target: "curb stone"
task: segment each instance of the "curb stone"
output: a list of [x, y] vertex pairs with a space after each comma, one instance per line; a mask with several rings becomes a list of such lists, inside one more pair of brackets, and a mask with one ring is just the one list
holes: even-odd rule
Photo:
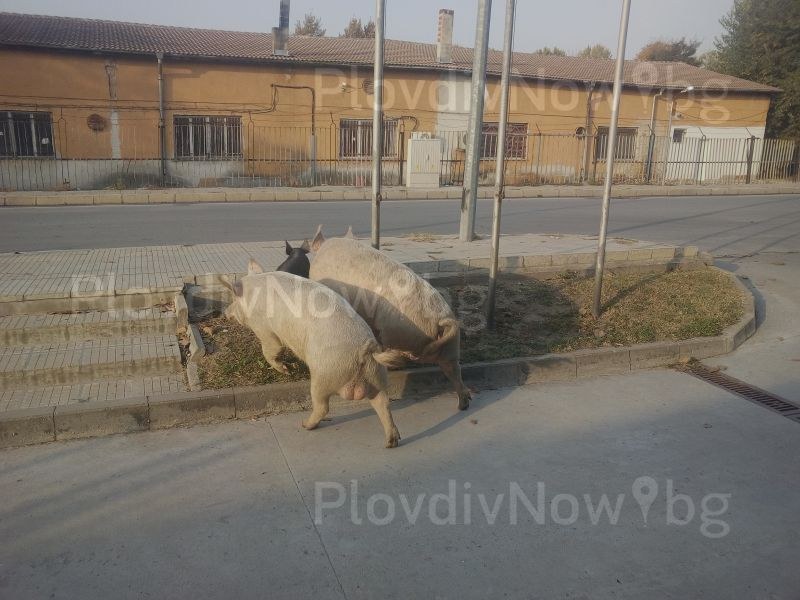
[[235, 418], [235, 406], [233, 390], [209, 390], [197, 392], [181, 392], [153, 398], [148, 398], [149, 414], [149, 428], [154, 430], [194, 424], [206, 424]]
[[202, 337], [196, 324], [189, 324], [188, 328], [189, 342], [189, 356], [188, 360], [193, 363], [197, 363], [206, 353], [206, 349]]
[[[268, 202], [324, 202], [340, 200], [371, 200], [368, 188], [356, 189], [340, 186], [325, 188], [183, 188], [156, 190], [117, 190], [69, 191], [7, 192], [0, 196], [0, 206], [46, 206], [128, 204]], [[614, 198], [670, 197], [674, 196], [765, 195], [800, 194], [800, 185], [787, 183], [774, 185], [692, 186], [645, 186], [619, 187], [614, 190]], [[509, 186], [506, 192], [507, 198], [596, 198], [602, 195], [601, 186]], [[390, 187], [385, 189], [384, 200], [411, 200], [416, 201], [461, 198], [462, 187], [419, 188]], [[478, 197], [484, 199], [493, 198], [493, 189], [482, 185], [478, 190]]]
[[[210, 423], [237, 418], [252, 418], [296, 410], [306, 410], [310, 404], [308, 381], [301, 381], [246, 388], [183, 392], [163, 396], [10, 411], [0, 414], [0, 448], [4, 448], [70, 439]], [[713, 267], [729, 276], [743, 294], [745, 310], [739, 322], [727, 328], [720, 336], [671, 342], [659, 342], [622, 348], [606, 348], [568, 353], [507, 359], [462, 365], [462, 374], [465, 381], [481, 390], [548, 382], [568, 381], [583, 377], [615, 374], [649, 368], [667, 367], [691, 358], [700, 360], [729, 353], [744, 343], [756, 330], [755, 300], [749, 289], [732, 273]], [[450, 389], [448, 381], [438, 368], [424, 367], [389, 372], [389, 392], [392, 399], [413, 398]]]
[[56, 440], [65, 440], [101, 436], [117, 433], [130, 433], [138, 431], [146, 431], [149, 427], [149, 416], [148, 403], [146, 397], [107, 401], [97, 403], [75, 404], [56, 406], [54, 416]]
[[29, 445], [52, 441], [56, 441], [54, 418], [55, 406], [7, 411], [0, 416], [0, 448]]

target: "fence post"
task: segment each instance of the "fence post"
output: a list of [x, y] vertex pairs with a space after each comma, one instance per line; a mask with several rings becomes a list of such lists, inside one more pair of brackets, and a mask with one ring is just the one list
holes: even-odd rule
[[800, 182], [800, 141], [795, 142], [793, 153], [795, 157], [795, 181]]
[[651, 129], [648, 145], [647, 159], [646, 172], [646, 183], [651, 183], [652, 179], [656, 140], [655, 129]]
[[747, 162], [747, 168], [746, 183], [748, 184], [752, 183], [752, 172], [754, 156], [754, 150], [756, 137], [752, 135], [749, 140]]
[[313, 127], [312, 128], [310, 138], [311, 183], [312, 187], [317, 185], [317, 142], [316, 133]]
[[537, 135], [538, 136], [537, 145], [537, 153], [536, 176], [536, 184], [540, 184], [540, 171], [542, 151], [542, 144], [543, 140], [541, 131], [539, 131]]
[[704, 147], [706, 140], [705, 134], [699, 139], [698, 148], [698, 154], [696, 160], [696, 165], [695, 180], [697, 184], [702, 184], [702, 169], [704, 154]]
[[584, 141], [585, 143], [583, 161], [583, 184], [589, 183], [590, 176], [589, 175], [592, 147], [591, 143], [593, 138], [591, 135], [593, 117], [592, 113], [593, 103], [593, 98], [596, 84], [592, 83], [588, 87], [587, 97], [586, 120], [584, 132]]
[[398, 184], [403, 187], [404, 183], [404, 164], [405, 160], [404, 149], [404, 125], [401, 123], [398, 128], [398, 132], [399, 134], [398, 138], [399, 144], [398, 152], [399, 168]]

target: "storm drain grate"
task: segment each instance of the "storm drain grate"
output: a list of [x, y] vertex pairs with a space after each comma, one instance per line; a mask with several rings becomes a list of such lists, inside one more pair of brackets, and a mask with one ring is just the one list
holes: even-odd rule
[[694, 361], [685, 365], [676, 366], [677, 370], [690, 374], [702, 380], [712, 384], [752, 402], [765, 407], [794, 421], [800, 423], [800, 406], [767, 391], [742, 381], [717, 370], [710, 369], [700, 362]]

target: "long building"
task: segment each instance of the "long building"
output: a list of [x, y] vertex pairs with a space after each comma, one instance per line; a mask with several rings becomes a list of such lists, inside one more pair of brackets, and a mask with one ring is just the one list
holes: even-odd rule
[[[223, 31], [0, 12], [0, 188], [90, 188], [150, 184], [191, 185], [305, 185], [317, 183], [367, 185], [371, 139], [373, 39], [287, 35], [287, 22], [267, 33]], [[729, 163], [722, 175], [740, 179], [766, 151], [763, 140], [770, 102], [778, 89], [681, 63], [626, 61], [618, 149], [621, 176], [631, 179], [712, 180], [714, 163]], [[592, 181], [602, 174], [610, 115], [614, 60], [516, 53], [513, 58], [514, 77], [510, 97], [510, 134], [507, 146], [511, 183]], [[461, 183], [473, 51], [452, 43], [453, 10], [442, 10], [430, 30], [438, 32], [435, 44], [387, 40], [385, 54], [385, 170], [388, 183], [400, 183], [410, 136], [428, 133], [443, 140], [441, 184]], [[489, 181], [495, 154], [501, 53], [490, 51], [482, 150], [482, 179]], [[688, 159], [702, 159], [702, 172]]]

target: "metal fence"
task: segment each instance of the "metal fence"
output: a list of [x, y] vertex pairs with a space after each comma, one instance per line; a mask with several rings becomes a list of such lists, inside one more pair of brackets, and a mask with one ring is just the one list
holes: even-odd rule
[[[797, 181], [800, 163], [800, 143], [790, 140], [751, 138], [713, 138], [709, 137], [629, 135], [619, 137], [615, 163], [615, 182], [634, 184], [709, 184], [726, 185], [739, 183]], [[605, 180], [608, 134], [589, 135], [551, 133], [517, 135], [506, 149], [506, 184], [521, 185], [601, 183]], [[442, 185], [463, 185], [466, 132], [439, 132], [444, 147], [440, 175]], [[479, 178], [480, 184], [487, 185], [494, 183], [494, 161], [497, 149], [496, 134], [483, 134]]]
[[[302, 187], [318, 185], [362, 187], [370, 185], [372, 124], [369, 120], [348, 119], [322, 128], [265, 126], [242, 122], [239, 117], [176, 115], [164, 138], [165, 156], [161, 156], [158, 127], [123, 120], [110, 130], [92, 131], [59, 120], [48, 124], [37, 112], [28, 118], [0, 121], [0, 190], [121, 189], [148, 187]], [[615, 179], [618, 183], [719, 184], [799, 180], [800, 143], [789, 140], [750, 138], [713, 138], [677, 130], [672, 137], [659, 137], [624, 131], [620, 137], [615, 164]], [[608, 136], [601, 130], [593, 135], [554, 133], [526, 133], [523, 127], [511, 131], [506, 146], [507, 185], [602, 183], [605, 173]], [[396, 121], [386, 121], [383, 176], [385, 185], [404, 185], [409, 133]], [[433, 132], [442, 142], [440, 185], [463, 186], [467, 132], [450, 130]], [[486, 128], [481, 141], [480, 184], [493, 184], [497, 141], [496, 129]]]

